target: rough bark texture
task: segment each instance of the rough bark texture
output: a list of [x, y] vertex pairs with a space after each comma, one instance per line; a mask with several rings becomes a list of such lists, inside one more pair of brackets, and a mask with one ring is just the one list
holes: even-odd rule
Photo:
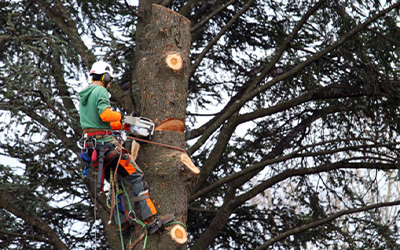
[[[160, 5], [151, 5], [150, 21], [147, 17], [140, 17], [149, 20], [148, 25], [138, 32], [142, 35], [140, 50], [137, 55], [142, 57], [136, 63], [135, 78], [141, 89], [140, 94], [141, 107], [140, 111], [141, 115], [150, 118], [157, 124], [167, 119], [179, 119], [184, 121], [187, 102], [187, 89], [189, 65], [190, 33], [190, 23], [188, 19]], [[188, 188], [193, 176], [190, 172], [179, 160], [179, 151], [145, 143], [140, 149], [137, 162], [144, 172], [150, 187], [150, 195], [159, 213], [163, 215], [173, 213], [179, 221], [186, 223], [188, 198], [189, 192]], [[165, 231], [162, 235], [158, 234], [150, 236], [147, 243], [146, 249], [185, 249], [186, 245], [176, 245]], [[156, 131], [152, 140], [158, 142], [183, 148], [185, 144], [185, 138], [183, 132], [165, 131]], [[181, 70], [175, 71], [167, 67], [165, 58], [169, 52], [179, 53], [183, 59], [183, 66]], [[145, 15], [149, 14], [148, 7]]]

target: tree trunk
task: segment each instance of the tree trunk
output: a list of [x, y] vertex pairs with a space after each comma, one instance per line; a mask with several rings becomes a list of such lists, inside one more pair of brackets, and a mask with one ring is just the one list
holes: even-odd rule
[[[148, 20], [146, 25], [141, 24], [141, 30], [136, 34], [141, 37], [136, 40], [142, 44], [137, 44], [137, 65], [134, 73], [135, 79], [140, 87], [140, 114], [151, 119], [158, 125], [170, 119], [178, 119], [184, 123], [187, 101], [187, 92], [189, 65], [190, 33], [190, 21], [184, 17], [162, 6], [153, 4], [150, 9], [146, 9], [146, 17], [140, 16], [139, 21]], [[189, 186], [193, 179], [193, 175], [183, 164], [180, 160], [181, 151], [150, 144], [146, 144], [141, 146], [138, 156], [137, 162], [144, 172], [150, 189], [150, 195], [160, 215], [173, 213], [178, 221], [186, 223]], [[185, 144], [184, 132], [171, 129], [156, 130], [152, 140], [161, 143], [183, 148]], [[146, 249], [186, 249], [186, 244], [176, 245], [167, 232], [163, 233], [152, 235], [148, 237]]]

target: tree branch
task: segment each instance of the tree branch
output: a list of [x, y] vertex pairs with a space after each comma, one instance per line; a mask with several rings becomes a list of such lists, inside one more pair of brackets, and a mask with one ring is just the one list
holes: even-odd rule
[[47, 236], [50, 243], [57, 249], [64, 250], [70, 249], [61, 241], [59, 237], [51, 228], [46, 222], [42, 220], [37, 216], [31, 216], [25, 212], [18, 209], [16, 205], [9, 204], [9, 200], [14, 200], [8, 193], [2, 192], [0, 196], [0, 208], [6, 209], [6, 210], [25, 221], [28, 224], [32, 226], [37, 228]]
[[368, 96], [374, 94], [361, 89], [347, 89], [345, 86], [344, 88], [336, 84], [331, 85], [312, 90], [292, 99], [289, 100], [264, 109], [259, 109], [253, 112], [244, 114], [240, 116], [240, 123], [244, 123], [248, 121], [267, 116], [292, 108], [304, 103], [311, 101], [324, 100], [338, 98], [344, 98], [355, 97]]
[[194, 6], [200, 2], [196, 0], [190, 0], [188, 1], [187, 1], [185, 5], [180, 9], [178, 13], [186, 17], [188, 17], [193, 9]]
[[21, 233], [16, 233], [8, 231], [1, 229], [0, 228], [0, 233], [5, 235], [9, 235], [14, 237], [18, 237], [21, 240], [27, 240], [25, 239], [29, 238], [33, 240], [43, 242], [49, 244], [51, 244], [48, 240], [47, 238], [44, 238], [37, 235], [27, 234], [25, 233], [27, 232]]
[[[190, 197], [190, 201], [191, 201], [203, 195], [217, 187], [229, 181], [233, 181], [240, 178], [243, 180], [237, 181], [242, 183], [246, 182], [250, 179], [265, 167], [267, 163], [271, 164], [275, 161], [277, 162], [284, 159], [273, 159], [278, 155], [284, 150], [286, 146], [296, 134], [303, 130], [311, 124], [311, 123], [321, 116], [317, 113], [304, 119], [300, 124], [295, 127], [284, 137], [282, 139], [269, 154], [264, 157], [261, 162], [243, 170], [242, 171], [224, 178], [208, 186]], [[197, 189], [193, 191], [197, 191], [200, 186], [196, 185]], [[292, 156], [289, 154], [288, 158]], [[236, 184], [237, 186], [241, 184]]]
[[[349, 168], [350, 169], [382, 169], [380, 170], [398, 169], [395, 164], [381, 164], [367, 163], [365, 164], [359, 163], [337, 162], [339, 163], [329, 164], [322, 166], [306, 169], [286, 170], [279, 174], [263, 182], [248, 192], [237, 197], [230, 197], [235, 188], [229, 187], [227, 190], [227, 195], [221, 208], [219, 209], [211, 223], [209, 228], [204, 232], [200, 239], [205, 238], [209, 243], [217, 236], [219, 232], [215, 227], [226, 224], [230, 216], [235, 209], [236, 208], [263, 191], [279, 182], [292, 177], [309, 175], [324, 172], [328, 172], [333, 170]], [[193, 249], [200, 249], [205, 245], [197, 242]], [[196, 248], [197, 244], [199, 248]]]
[[282, 55], [287, 48], [307, 21], [309, 17], [319, 9], [326, 1], [327, 0], [321, 0], [317, 3], [309, 10], [307, 12], [299, 21], [292, 31], [286, 38], [276, 51], [275, 50], [274, 56], [263, 71], [260, 74], [253, 82], [251, 85], [254, 87], [258, 85], [260, 81], [266, 77], [266, 76], [270, 71], [276, 64], [280, 59]]
[[[266, 75], [280, 59], [282, 54], [301, 28], [311, 15], [313, 13], [327, 0], [321, 0], [311, 9], [305, 14], [293, 30], [277, 50], [276, 49], [275, 55], [271, 61], [255, 80], [252, 80], [245, 84], [246, 88], [247, 89], [243, 89], [243, 93], [237, 93], [240, 94], [240, 98], [234, 97], [236, 99], [235, 102], [229, 102], [220, 113], [220, 115], [215, 117], [205, 124], [199, 128], [195, 130], [190, 132], [193, 139], [194, 138], [201, 135], [201, 138], [194, 144], [190, 150], [193, 152], [198, 149], [199, 145], [202, 145], [209, 136], [228, 118], [232, 113], [238, 109], [254, 96], [247, 98], [252, 89], [264, 79]], [[196, 67], [194, 63], [191, 68], [195, 69]], [[201, 56], [204, 51], [200, 54]]]
[[287, 231], [269, 240], [264, 244], [256, 248], [255, 250], [261, 250], [266, 249], [270, 246], [277, 242], [294, 234], [300, 233], [305, 231], [319, 226], [330, 222], [342, 216], [355, 213], [366, 211], [383, 207], [396, 206], [400, 205], [400, 200], [396, 200], [398, 201], [379, 203], [370, 205], [363, 207], [345, 210], [335, 213], [327, 217], [310, 223], [293, 229]]
[[[245, 103], [277, 83], [293, 76], [304, 68], [337, 48], [348, 40], [357, 33], [364, 29], [374, 21], [383, 16], [390, 11], [400, 6], [400, 2], [397, 3], [378, 13], [364, 22], [352, 29], [336, 42], [317, 53], [311, 56], [305, 61], [297, 65], [287, 72], [279, 75], [264, 85], [258, 87], [250, 91], [250, 87], [241, 98], [232, 103], [229, 103], [229, 106], [225, 106], [220, 115], [212, 119], [196, 130], [190, 132], [192, 137], [201, 136], [201, 137], [190, 149], [191, 152], [196, 151], [200, 146], [204, 144], [208, 137], [229, 117], [237, 110], [245, 104]], [[263, 73], [252, 81], [251, 86], [257, 86], [264, 78], [267, 70], [264, 70], [264, 75]]]
[[[54, 0], [56, 8], [50, 6], [42, 0], [33, 0], [33, 2], [37, 3], [43, 11], [68, 37], [71, 40], [72, 44], [86, 65], [88, 66], [96, 61], [94, 54], [90, 51], [84, 43], [80, 36], [77, 28], [75, 23], [69, 13], [69, 12], [59, 0]], [[57, 13], [53, 12], [57, 9]]]
[[[75, 49], [82, 59], [85, 65], [89, 68], [96, 60], [96, 58], [92, 51], [88, 49], [88, 48], [83, 41], [79, 33], [75, 23], [68, 11], [60, 0], [53, 0], [57, 8], [51, 8], [48, 4], [41, 0], [32, 0], [40, 6], [40, 7], [53, 22], [67, 35]], [[129, 111], [133, 109], [134, 106], [131, 99], [126, 96], [121, 104], [125, 109]], [[119, 94], [123, 91], [118, 84], [113, 84], [112, 88], [114, 95]], [[120, 98], [116, 98], [114, 99], [120, 100]], [[53, 11], [56, 9], [57, 12]]]
[[223, 5], [216, 9], [207, 16], [200, 21], [194, 25], [192, 26], [190, 31], [193, 32], [200, 28], [202, 26], [207, 22], [213, 17], [220, 12], [230, 5], [236, 1], [237, 0], [231, 0], [229, 1]]
[[263, 182], [249, 191], [237, 197], [236, 198], [233, 206], [237, 207], [262, 192], [266, 189], [286, 179], [299, 176], [304, 176], [309, 175], [341, 169], [366, 169], [389, 170], [394, 170], [398, 169], [397, 164], [368, 163], [335, 162], [337, 163], [328, 164], [311, 168], [294, 169], [290, 169], [286, 170], [281, 173], [274, 176]]
[[255, 0], [248, 0], [248, 1], [242, 9], [233, 17], [229, 20], [229, 21], [220, 31], [213, 39], [214, 40], [210, 41], [200, 54], [198, 56], [196, 60], [190, 68], [189, 77], [191, 77], [194, 73], [196, 69], [200, 64], [203, 59], [208, 52], [226, 32], [232, 25], [236, 20], [240, 18], [240, 16], [248, 10], [254, 1]]
[[203, 162], [203, 167], [198, 177], [197, 182], [195, 186], [191, 192], [195, 192], [199, 190], [210, 175], [213, 172], [220, 162], [220, 160], [229, 142], [232, 135], [236, 129], [238, 125], [237, 113], [231, 117], [222, 128], [220, 132], [216, 143], [209, 156], [205, 162]]

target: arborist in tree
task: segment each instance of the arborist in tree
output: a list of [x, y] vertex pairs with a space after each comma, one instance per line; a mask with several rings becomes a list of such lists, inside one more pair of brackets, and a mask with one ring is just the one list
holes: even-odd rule
[[[97, 180], [97, 187], [102, 192], [103, 188], [104, 178], [108, 179], [105, 174], [116, 169], [119, 176], [124, 180], [131, 183], [133, 195], [138, 206], [140, 214], [146, 225], [146, 229], [149, 234], [156, 232], [166, 223], [170, 222], [174, 219], [174, 215], [158, 216], [157, 211], [148, 193], [148, 186], [144, 178], [144, 174], [125, 150], [121, 147], [119, 142], [113, 135], [113, 131], [122, 129], [121, 119], [122, 117], [120, 112], [111, 110], [108, 89], [114, 77], [113, 70], [110, 64], [100, 61], [93, 63], [90, 73], [93, 84], [79, 93], [80, 101], [80, 122], [83, 129], [84, 137], [84, 149], [81, 155], [86, 162], [91, 162], [91, 165], [98, 171]], [[126, 237], [130, 235], [132, 225], [128, 213], [126, 217], [122, 212], [121, 228], [122, 234]]]

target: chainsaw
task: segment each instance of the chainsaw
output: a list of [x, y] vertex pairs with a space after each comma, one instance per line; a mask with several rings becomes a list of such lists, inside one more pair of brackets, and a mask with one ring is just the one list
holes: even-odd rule
[[144, 117], [126, 116], [123, 118], [123, 122], [124, 126], [129, 125], [129, 129], [128, 133], [138, 137], [142, 137], [150, 139], [153, 134], [154, 134], [155, 125], [153, 121], [148, 118]]
[[[121, 120], [125, 127], [129, 126], [129, 130], [127, 132], [137, 137], [143, 137], [147, 140], [137, 138], [135, 139], [139, 141], [144, 141], [169, 148], [181, 151], [180, 156], [180, 161], [186, 166], [195, 174], [199, 174], [200, 170], [195, 166], [190, 158], [184, 149], [179, 148], [168, 145], [155, 142], [147, 141], [148, 140], [151, 140], [151, 136], [154, 134], [155, 126], [154, 122], [148, 118], [144, 117], [140, 117], [129, 115], [131, 116], [126, 116]], [[132, 153], [132, 154], [132, 156], [137, 155], [137, 150], [136, 153]], [[133, 152], [134, 147], [132, 147], [132, 152]]]

